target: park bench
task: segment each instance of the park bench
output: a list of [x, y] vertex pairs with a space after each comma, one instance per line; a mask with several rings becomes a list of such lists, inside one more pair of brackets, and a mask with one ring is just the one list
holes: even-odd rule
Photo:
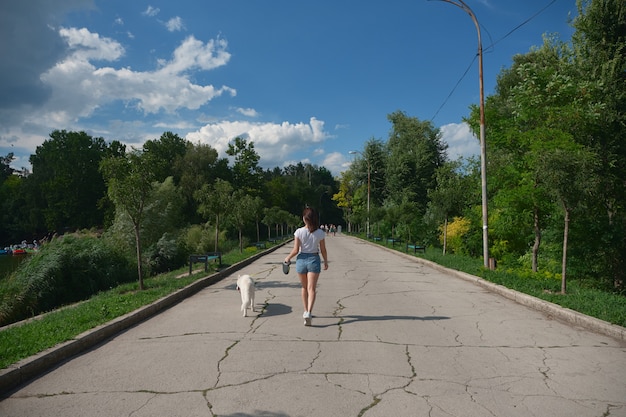
[[409, 249], [413, 249], [415, 254], [417, 251], [421, 251], [421, 252], [425, 253], [426, 249], [427, 248], [423, 245], [422, 245], [415, 243], [407, 243], [406, 246], [406, 251], [408, 252]]
[[395, 246], [396, 243], [402, 243], [402, 241], [401, 239], [391, 238], [387, 238], [387, 243], [392, 243], [392, 246]]
[[276, 238], [269, 238], [266, 240], [270, 243], [274, 244], [278, 242], [278, 239]]
[[215, 260], [219, 261], [220, 268], [222, 264], [221, 256], [221, 252], [211, 252], [206, 254], [198, 255], [190, 255], [189, 260], [189, 275], [193, 274], [192, 273], [192, 267], [193, 263], [204, 263], [205, 267], [205, 272], [209, 271], [208, 270], [208, 261]]
[[266, 247], [266, 243], [264, 242], [260, 242], [260, 241], [253, 244], [255, 245], [257, 249], [265, 249]]

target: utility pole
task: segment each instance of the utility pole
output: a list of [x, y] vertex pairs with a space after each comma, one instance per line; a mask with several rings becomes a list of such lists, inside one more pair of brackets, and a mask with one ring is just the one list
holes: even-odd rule
[[482, 209], [483, 233], [483, 248], [484, 266], [489, 269], [488, 224], [488, 210], [486, 168], [486, 155], [485, 130], [484, 97], [483, 74], [483, 53], [480, 28], [478, 21], [470, 7], [462, 0], [436, 0], [452, 4], [464, 10], [472, 19], [475, 25], [478, 35], [478, 50], [479, 72], [480, 106], [480, 134], [481, 168]]

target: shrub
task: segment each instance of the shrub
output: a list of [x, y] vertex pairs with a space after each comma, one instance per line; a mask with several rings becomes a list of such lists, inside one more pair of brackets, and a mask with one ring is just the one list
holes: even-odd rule
[[[471, 224], [469, 219], [458, 217], [454, 217], [453, 221], [448, 224], [447, 229], [447, 250], [452, 253], [459, 254], [467, 254], [464, 245], [464, 237], [470, 229]], [[441, 226], [440, 242], [443, 244], [443, 226]]]
[[136, 268], [125, 254], [117, 250], [105, 240], [91, 235], [66, 235], [43, 246], [40, 251], [22, 263], [18, 269], [0, 289], [0, 326], [68, 304], [89, 298], [93, 294], [136, 279]]
[[179, 240], [173, 234], [165, 233], [156, 244], [146, 250], [145, 254], [150, 271], [151, 276], [170, 271], [185, 265], [188, 254], [186, 249], [184, 240]]

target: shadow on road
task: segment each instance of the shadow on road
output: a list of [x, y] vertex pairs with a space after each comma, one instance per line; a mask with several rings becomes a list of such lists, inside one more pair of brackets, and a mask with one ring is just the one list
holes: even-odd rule
[[313, 327], [329, 327], [343, 325], [353, 323], [355, 322], [370, 321], [404, 320], [415, 321], [415, 320], [422, 321], [445, 320], [451, 319], [450, 317], [444, 316], [393, 316], [389, 315], [381, 316], [370, 316], [353, 315], [349, 316], [329, 317], [326, 318], [335, 318], [339, 320], [337, 323], [326, 325], [313, 325]]
[[260, 315], [263, 317], [267, 317], [291, 314], [293, 310], [291, 306], [286, 305], [278, 303], [272, 303], [266, 305], [262, 314]]
[[255, 411], [254, 414], [237, 413], [233, 414], [225, 415], [220, 415], [223, 417], [289, 417], [289, 415], [282, 413], [269, 412], [259, 411]]

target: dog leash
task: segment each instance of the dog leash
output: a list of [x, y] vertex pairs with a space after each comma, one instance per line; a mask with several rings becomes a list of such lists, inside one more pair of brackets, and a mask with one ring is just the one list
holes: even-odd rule
[[249, 275], [252, 277], [256, 277], [261, 274], [266, 272], [270, 271], [270, 272], [277, 268], [277, 266], [276, 265], [266, 269]]

